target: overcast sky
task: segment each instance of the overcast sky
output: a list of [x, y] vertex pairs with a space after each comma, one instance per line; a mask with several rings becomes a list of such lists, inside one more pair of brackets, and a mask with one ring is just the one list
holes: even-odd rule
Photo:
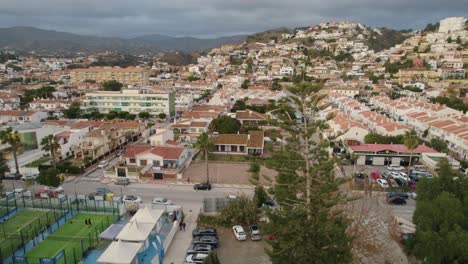
[[376, 27], [383, 26], [404, 29], [408, 28], [419, 29], [430, 22], [434, 22], [448, 16], [462, 16], [468, 14], [468, 0], [117, 0], [0, 0], [0, 27], [23, 26], [31, 26], [88, 35], [132, 37], [147, 34], [163, 34], [175, 36], [187, 35], [191, 36], [206, 37], [252, 33], [285, 26], [290, 27], [305, 26], [327, 21], [346, 21], [360, 22]]

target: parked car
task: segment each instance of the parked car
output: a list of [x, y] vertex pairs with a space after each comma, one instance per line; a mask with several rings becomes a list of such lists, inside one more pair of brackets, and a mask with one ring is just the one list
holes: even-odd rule
[[380, 187], [384, 188], [388, 188], [389, 186], [388, 182], [384, 179], [378, 179], [376, 180]]
[[260, 240], [261, 240], [260, 230], [258, 225], [250, 225], [249, 230], [250, 228], [251, 240], [255, 241]]
[[193, 188], [195, 189], [193, 190], [211, 190], [212, 187], [210, 183], [198, 183], [200, 184], [195, 184]]
[[211, 227], [197, 227], [192, 231], [192, 235], [194, 238], [200, 236], [204, 236], [206, 235], [213, 236], [217, 237], [217, 232], [215, 228]]
[[39, 174], [32, 174], [28, 175], [23, 175], [21, 178], [21, 180], [26, 181], [26, 180], [30, 180], [35, 181], [39, 176]]
[[372, 179], [376, 180], [380, 178], [381, 178], [381, 173], [379, 172], [371, 172], [370, 174]]
[[25, 189], [21, 188], [17, 188], [15, 189], [14, 190], [15, 196], [18, 197], [22, 197], [24, 192], [25, 192]]
[[207, 253], [196, 253], [192, 254], [188, 254], [186, 257], [186, 262], [184, 263], [191, 264], [201, 264], [203, 263], [205, 258], [209, 256], [208, 255]]
[[130, 203], [142, 203], [142, 199], [140, 197], [132, 195], [125, 195], [123, 198], [123, 202]]
[[104, 168], [109, 165], [108, 161], [101, 161], [98, 166], [98, 168]]
[[96, 188], [96, 193], [99, 195], [104, 195], [109, 193], [113, 193], [112, 192], [110, 189], [103, 187], [100, 187]]
[[41, 194], [44, 193], [48, 195], [48, 197], [53, 198], [55, 198], [57, 195], [57, 193], [52, 191], [50, 191], [46, 189], [39, 189], [41, 190], [36, 190], [34, 194], [35, 197], [41, 197]]
[[188, 250], [187, 253], [209, 253], [215, 248], [211, 245], [207, 244], [194, 244], [196, 245], [192, 245]]
[[116, 154], [117, 158], [118, 157], [122, 156], [125, 152], [125, 150], [123, 149], [121, 150], [119, 150]]
[[23, 177], [22, 176], [21, 174], [13, 173], [8, 173], [10, 174], [5, 174], [4, 179], [7, 180], [19, 180]]
[[194, 238], [192, 242], [194, 245], [197, 244], [206, 244], [211, 245], [216, 248], [217, 247], [219, 242], [217, 238], [218, 237], [205, 235], [203, 236], [198, 236]]
[[391, 204], [401, 205], [405, 205], [407, 203], [405, 198], [397, 196], [396, 197], [392, 197], [387, 199], [387, 202]]
[[393, 171], [404, 171], [404, 167], [403, 167], [399, 165], [393, 164], [388, 165], [386, 168], [388, 169], [386, 170]]
[[64, 192], [64, 190], [62, 186], [59, 186], [55, 188], [53, 187], [47, 186], [43, 188], [51, 192], [62, 193]]
[[389, 172], [384, 172], [381, 174], [382, 178], [388, 179], [392, 177], [392, 174]]
[[172, 205], [173, 203], [172, 201], [167, 199], [168, 198], [158, 197], [153, 199], [153, 204], [166, 205]]
[[129, 179], [127, 178], [119, 178], [115, 181], [115, 185], [121, 185], [126, 186], [130, 184], [131, 183]]
[[414, 200], [418, 199], [417, 198], [417, 193], [416, 192], [412, 192], [408, 195]]
[[416, 189], [417, 187], [416, 183], [412, 181], [408, 181], [407, 184], [407, 186], [411, 188], [412, 189]]
[[401, 178], [394, 178], [394, 181], [397, 182], [397, 183], [400, 187], [405, 185], [407, 184], [406, 180], [405, 180]]
[[401, 197], [405, 199], [408, 199], [409, 197], [408, 193], [396, 190], [392, 190], [390, 191], [386, 194], [387, 198], [397, 197]]
[[245, 232], [242, 226], [238, 225], [236, 225], [232, 227], [234, 234], [237, 240], [242, 241], [247, 239], [246, 233]]

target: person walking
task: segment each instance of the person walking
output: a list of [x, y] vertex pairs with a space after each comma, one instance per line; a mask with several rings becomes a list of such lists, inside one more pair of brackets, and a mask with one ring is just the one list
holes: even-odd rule
[[183, 230], [184, 232], [186, 228], [186, 223], [185, 222], [182, 224]]

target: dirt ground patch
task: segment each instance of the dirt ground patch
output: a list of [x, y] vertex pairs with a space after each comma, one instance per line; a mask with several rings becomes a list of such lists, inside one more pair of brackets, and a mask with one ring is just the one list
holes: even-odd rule
[[267, 264], [271, 263], [267, 254], [264, 249], [265, 243], [263, 240], [259, 241], [252, 241], [249, 239], [245, 241], [240, 241], [236, 240], [233, 233], [231, 229], [227, 228], [218, 228], [217, 230], [219, 239], [220, 241], [220, 245], [217, 251], [220, 262], [224, 264]]
[[[249, 181], [251, 175], [248, 171], [251, 163], [233, 163], [211, 162], [209, 165], [209, 170], [210, 180], [212, 183], [229, 184], [251, 184]], [[206, 166], [204, 162], [194, 162], [183, 172], [183, 180], [187, 181], [189, 178], [191, 182], [201, 182], [206, 181]], [[263, 166], [261, 168], [260, 175], [261, 183], [265, 185], [269, 185], [274, 183], [274, 179], [277, 173]], [[272, 182], [267, 181], [263, 175], [267, 176]]]

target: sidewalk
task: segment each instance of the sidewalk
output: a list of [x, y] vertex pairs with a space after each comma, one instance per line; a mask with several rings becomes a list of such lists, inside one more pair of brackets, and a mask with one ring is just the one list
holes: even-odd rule
[[[167, 252], [163, 261], [163, 264], [181, 264], [185, 263], [185, 258], [187, 250], [190, 246], [192, 238], [192, 230], [196, 228], [197, 223], [198, 211], [188, 212], [184, 211], [185, 215], [185, 219], [184, 220], [187, 225], [185, 231], [178, 231], [175, 236]], [[154, 262], [153, 262], [153, 264], [158, 264]]]

